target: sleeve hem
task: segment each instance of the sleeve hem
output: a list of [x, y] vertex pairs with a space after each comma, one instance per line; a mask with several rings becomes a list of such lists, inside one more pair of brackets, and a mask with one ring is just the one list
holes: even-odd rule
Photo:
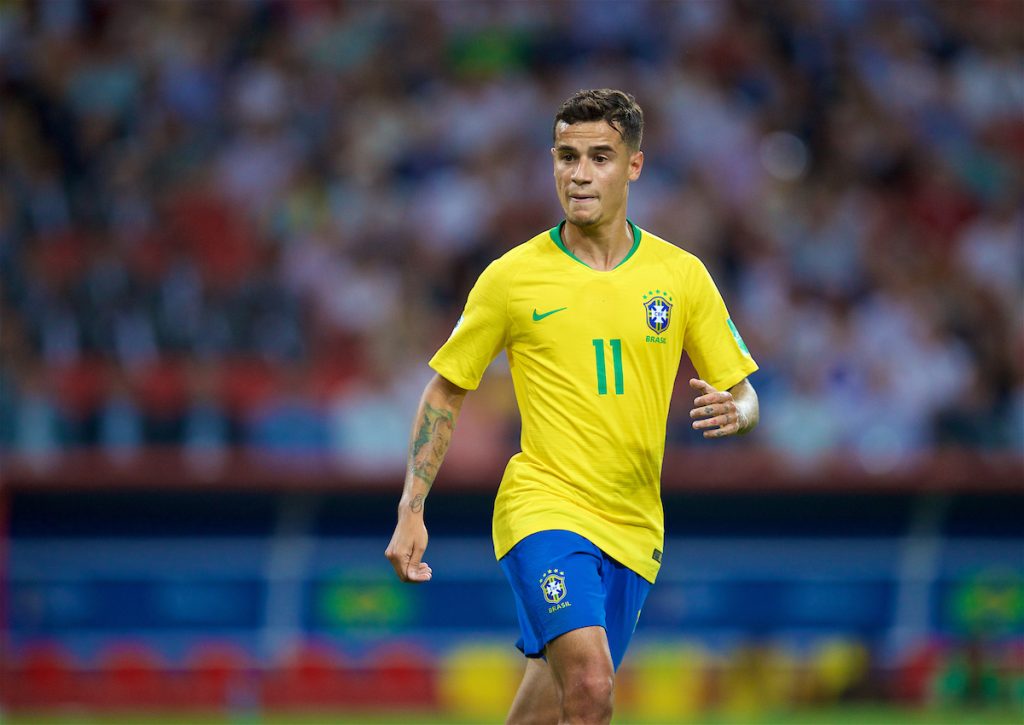
[[479, 380], [474, 381], [458, 373], [448, 369], [439, 362], [432, 359], [428, 365], [438, 374], [455, 385], [466, 390], [476, 390], [479, 385]]
[[728, 373], [714, 380], [707, 380], [708, 383], [717, 390], [722, 391], [726, 391], [740, 382], [759, 369], [756, 363], [750, 360], [750, 364], [736, 370]]

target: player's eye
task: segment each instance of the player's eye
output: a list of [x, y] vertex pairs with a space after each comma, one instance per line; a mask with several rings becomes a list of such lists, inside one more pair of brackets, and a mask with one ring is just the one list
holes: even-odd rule
[[569, 162], [575, 159], [574, 154], [564, 153], [559, 157], [563, 161]]
[[608, 159], [609, 158], [603, 155], [599, 155], [595, 157], [595, 162], [599, 163], [603, 163], [607, 161]]

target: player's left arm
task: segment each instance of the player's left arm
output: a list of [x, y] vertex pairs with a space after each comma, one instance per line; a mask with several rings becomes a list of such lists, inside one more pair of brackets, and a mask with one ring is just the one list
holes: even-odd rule
[[747, 378], [725, 391], [719, 391], [703, 380], [692, 378], [689, 382], [691, 388], [698, 393], [689, 416], [694, 419], [693, 429], [703, 431], [704, 438], [717, 438], [750, 432], [759, 422], [759, 407], [757, 394]]

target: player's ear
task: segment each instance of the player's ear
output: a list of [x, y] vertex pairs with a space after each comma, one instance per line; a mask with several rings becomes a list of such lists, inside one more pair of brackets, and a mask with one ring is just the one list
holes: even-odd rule
[[644, 153], [638, 149], [630, 155], [629, 162], [629, 171], [628, 180], [632, 182], [637, 180], [640, 176], [642, 170], [644, 159]]

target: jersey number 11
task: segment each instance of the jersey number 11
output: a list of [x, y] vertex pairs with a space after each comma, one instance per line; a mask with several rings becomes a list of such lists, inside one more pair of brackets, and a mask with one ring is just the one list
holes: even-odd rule
[[[605, 339], [593, 339], [592, 343], [595, 349], [595, 355], [597, 378], [597, 391], [599, 395], [606, 395], [608, 391], [607, 382], [605, 348]], [[613, 360], [615, 395], [622, 395], [624, 390], [621, 343], [621, 339], [612, 339], [607, 341], [611, 348]]]

